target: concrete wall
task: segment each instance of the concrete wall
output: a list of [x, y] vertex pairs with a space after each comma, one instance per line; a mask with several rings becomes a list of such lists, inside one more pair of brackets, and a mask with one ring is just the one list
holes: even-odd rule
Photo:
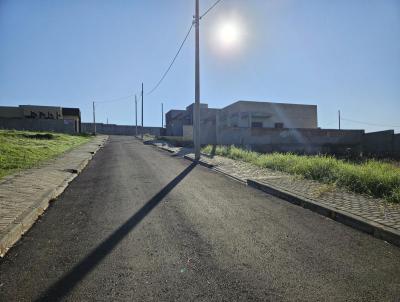
[[0, 129], [28, 130], [35, 131], [49, 131], [63, 133], [75, 133], [75, 126], [64, 122], [63, 120], [57, 120], [35, 119], [22, 119], [4, 118], [0, 118]]
[[394, 134], [394, 130], [388, 130], [384, 131], [380, 131], [376, 132], [366, 133], [363, 138], [363, 151], [364, 155], [368, 156], [385, 157], [400, 157], [400, 139], [399, 134]]
[[217, 134], [217, 143], [223, 145], [241, 145], [253, 150], [264, 152], [291, 152], [313, 154], [322, 153], [335, 154], [360, 153], [364, 131], [360, 130], [333, 130], [311, 129], [279, 129], [257, 128], [221, 127]]
[[171, 122], [167, 123], [166, 128], [166, 135], [171, 136], [183, 136], [183, 125], [182, 120], [180, 120], [176, 119]]
[[[217, 144], [216, 135], [216, 130], [215, 125], [210, 124], [212, 123], [209, 123], [205, 124], [201, 124], [200, 130], [200, 141], [202, 145], [213, 144]], [[191, 125], [184, 125], [183, 128], [183, 138], [188, 139], [192, 140], [193, 138], [193, 126]]]
[[0, 107], [0, 118], [22, 118], [23, 116], [23, 110], [19, 107], [1, 106]]
[[191, 139], [192, 141], [193, 137], [193, 126], [191, 125], [183, 125], [183, 132], [182, 136], [186, 139]]
[[[96, 123], [96, 132], [101, 134], [114, 135], [129, 135], [133, 136], [136, 132], [136, 126], [124, 125], [106, 124], [100, 123]], [[158, 136], [164, 135], [164, 129], [160, 127], [144, 127], [144, 133], [153, 135]], [[93, 123], [81, 123], [82, 132], [87, 133], [93, 133]], [[138, 134], [141, 135], [141, 128], [142, 127], [138, 126]]]
[[395, 157], [400, 158], [400, 132], [399, 134], [395, 134], [394, 137], [393, 149]]

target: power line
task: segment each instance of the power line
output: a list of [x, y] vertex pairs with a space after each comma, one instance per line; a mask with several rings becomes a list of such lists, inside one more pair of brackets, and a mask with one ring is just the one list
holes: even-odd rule
[[340, 119], [347, 121], [355, 123], [363, 124], [367, 125], [376, 126], [387, 127], [400, 128], [400, 125], [388, 125], [372, 123], [360, 121], [344, 118], [343, 117]]
[[209, 13], [213, 8], [219, 4], [222, 0], [219, 0], [215, 2], [210, 8], [205, 11], [205, 13], [204, 13], [200, 16], [200, 20], [201, 19]]
[[179, 54], [183, 47], [183, 46], [188, 38], [190, 33], [192, 29], [194, 24], [192, 23], [188, 31], [179, 48], [177, 52], [169, 66], [159, 81], [155, 86], [148, 94], [148, 95], [155, 91], [159, 86], [166, 76], [172, 67]]

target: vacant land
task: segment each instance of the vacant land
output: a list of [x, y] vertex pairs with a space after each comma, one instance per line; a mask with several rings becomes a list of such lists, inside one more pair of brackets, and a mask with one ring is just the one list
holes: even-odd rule
[[281, 171], [329, 184], [334, 184], [341, 187], [344, 187], [354, 192], [359, 193], [366, 194], [374, 197], [383, 198], [391, 202], [400, 202], [400, 168], [392, 164], [375, 160], [371, 160], [361, 163], [354, 163], [328, 156], [323, 155], [311, 156], [305, 156], [286, 153], [261, 154], [256, 152], [249, 151], [233, 146], [207, 146], [201, 150], [205, 153], [218, 155], [240, 160], [254, 164], [260, 167]]
[[76, 146], [88, 141], [90, 137], [54, 133], [22, 131], [6, 130], [0, 130], [0, 178], [15, 171], [32, 167], [43, 161], [54, 157], [63, 153]]

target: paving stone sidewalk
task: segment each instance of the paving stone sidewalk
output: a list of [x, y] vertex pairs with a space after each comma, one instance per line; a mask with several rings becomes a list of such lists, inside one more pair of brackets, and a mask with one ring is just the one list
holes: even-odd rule
[[[304, 198], [311, 200], [315, 203], [324, 205], [354, 215], [363, 219], [393, 230], [398, 234], [400, 230], [400, 204], [389, 203], [384, 200], [350, 192], [332, 185], [327, 185], [314, 181], [305, 179], [301, 177], [290, 175], [286, 173], [258, 167], [252, 164], [219, 156], [210, 156], [202, 154], [201, 160], [206, 163], [213, 166], [213, 169], [217, 170], [245, 182], [249, 179], [263, 183]], [[186, 156], [195, 158], [191, 150], [186, 150]], [[170, 149], [177, 153], [177, 148]]]
[[18, 173], [5, 177], [0, 180], [0, 256], [3, 256], [6, 252], [32, 225], [48, 206], [49, 202], [54, 199], [64, 191], [70, 181], [74, 179], [86, 165], [96, 152], [107, 141], [107, 136], [97, 136], [92, 140], [56, 158], [46, 162], [34, 168], [22, 171]]

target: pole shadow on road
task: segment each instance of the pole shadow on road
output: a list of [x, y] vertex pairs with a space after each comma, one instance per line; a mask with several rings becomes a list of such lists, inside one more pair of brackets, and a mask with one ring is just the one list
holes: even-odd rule
[[194, 162], [184, 170], [155, 195], [138, 211], [123, 224], [89, 254], [60, 279], [52, 285], [38, 298], [34, 301], [57, 301], [68, 295], [71, 290], [93, 269], [120, 243], [122, 239], [140, 223], [160, 202], [170, 191], [184, 179], [197, 164]]

